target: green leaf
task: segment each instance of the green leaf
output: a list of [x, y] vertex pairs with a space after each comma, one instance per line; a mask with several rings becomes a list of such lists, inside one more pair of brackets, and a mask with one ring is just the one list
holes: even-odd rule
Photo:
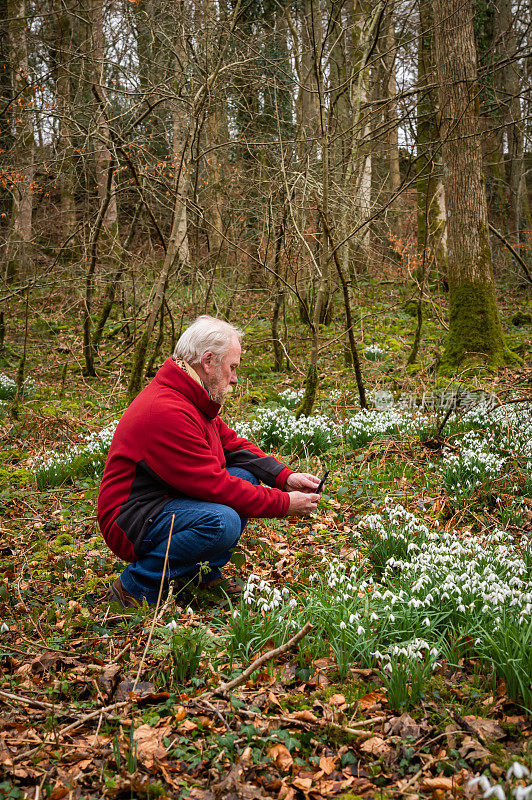
[[246, 557], [243, 551], [239, 550], [235, 550], [232, 554], [230, 561], [238, 568], [243, 568], [246, 564]]

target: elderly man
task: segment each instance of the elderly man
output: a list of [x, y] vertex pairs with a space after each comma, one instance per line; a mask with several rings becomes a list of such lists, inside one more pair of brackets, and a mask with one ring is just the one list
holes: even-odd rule
[[179, 588], [193, 580], [202, 587], [213, 587], [221, 582], [221, 568], [227, 563], [249, 517], [282, 517], [288, 514], [307, 515], [315, 509], [320, 497], [316, 492], [320, 478], [309, 474], [296, 473], [249, 441], [239, 437], [218, 416], [224, 398], [238, 382], [237, 374], [241, 353], [241, 332], [224, 321], [201, 315], [179, 338], [172, 358], [167, 359], [154, 378], [125, 411], [114, 434], [101, 484], [98, 503], [98, 522], [107, 544], [118, 557], [130, 563], [109, 589], [108, 598], [125, 608], [138, 606], [144, 599], [151, 604], [156, 602], [162, 582], [174, 582]]

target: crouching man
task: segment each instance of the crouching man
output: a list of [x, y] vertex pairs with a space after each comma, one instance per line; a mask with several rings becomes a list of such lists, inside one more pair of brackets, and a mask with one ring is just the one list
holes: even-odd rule
[[[193, 579], [198, 586], [211, 587], [221, 582], [221, 569], [229, 560], [249, 517], [282, 517], [288, 514], [307, 515], [316, 508], [320, 495], [315, 494], [320, 478], [309, 474], [296, 473], [252, 443], [240, 437], [221, 420], [219, 412], [225, 397], [237, 383], [237, 374], [241, 353], [241, 332], [224, 321], [201, 315], [179, 338], [172, 358], [168, 358], [153, 379], [124, 412], [113, 438], [101, 483], [98, 504], [98, 522], [106, 542], [116, 556], [130, 563], [110, 587], [107, 598], [127, 609], [141, 604], [144, 598], [152, 605], [156, 602], [163, 577], [165, 590], [172, 581], [178, 588]], [[208, 571], [200, 573], [199, 564], [208, 564]], [[173, 518], [172, 535], [168, 543]]]

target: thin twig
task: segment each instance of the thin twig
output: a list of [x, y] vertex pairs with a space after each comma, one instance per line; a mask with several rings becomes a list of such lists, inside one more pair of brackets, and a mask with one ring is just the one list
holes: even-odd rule
[[307, 622], [303, 628], [299, 631], [289, 640], [282, 645], [265, 653], [261, 656], [253, 661], [241, 674], [241, 675], [227, 683], [222, 683], [219, 688], [215, 691], [215, 694], [225, 694], [245, 682], [251, 675], [255, 671], [266, 663], [288, 651], [291, 647], [297, 643], [310, 631], [312, 627], [311, 623]]
[[[83, 725], [88, 721], [100, 715], [106, 715], [111, 711], [125, 706], [131, 703], [131, 700], [128, 700], [114, 703], [106, 707], [98, 709], [82, 717], [64, 728], [59, 732], [62, 737], [67, 733], [76, 728]], [[53, 733], [48, 734], [40, 745], [13, 758], [14, 763], [28, 758], [37, 752], [48, 743], [53, 734]]]
[[164, 581], [168, 559], [168, 555], [175, 517], [174, 513], [172, 517], [168, 539], [160, 586], [157, 601], [153, 618], [145, 648], [140, 662], [135, 680], [132, 689], [133, 693], [135, 691], [137, 686], [142, 669], [152, 637], [158, 614], [158, 611], [162, 595]]
[[2, 698], [18, 702], [27, 705], [34, 706], [38, 708], [45, 709], [55, 709], [57, 708], [54, 704], [36, 700], [22, 696], [20, 696], [4, 691], [0, 691], [0, 698]]

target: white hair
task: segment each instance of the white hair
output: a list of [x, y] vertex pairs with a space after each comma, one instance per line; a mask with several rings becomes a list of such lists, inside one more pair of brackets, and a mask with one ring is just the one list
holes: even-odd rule
[[183, 332], [176, 344], [173, 355], [175, 359], [181, 359], [191, 364], [199, 364], [203, 355], [207, 352], [212, 352], [219, 361], [225, 354], [232, 341], [236, 340], [241, 341], [243, 336], [242, 331], [222, 320], [206, 315], [201, 315]]

